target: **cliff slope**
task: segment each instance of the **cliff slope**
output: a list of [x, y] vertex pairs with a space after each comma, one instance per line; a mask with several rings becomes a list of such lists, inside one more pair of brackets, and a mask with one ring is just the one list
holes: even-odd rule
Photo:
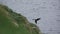
[[27, 17], [25, 17], [20, 14], [13, 12], [11, 8], [10, 10], [7, 6], [3, 5], [0, 4], [0, 34], [41, 34], [38, 32], [40, 32], [37, 26], [28, 22], [29, 21], [25, 18]]

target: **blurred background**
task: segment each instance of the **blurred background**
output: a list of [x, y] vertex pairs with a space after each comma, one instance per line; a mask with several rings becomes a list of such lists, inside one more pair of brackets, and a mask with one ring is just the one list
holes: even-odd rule
[[34, 20], [31, 20], [37, 18], [41, 18], [41, 20], [37, 22], [39, 23], [36, 24], [43, 33], [44, 34], [60, 34], [60, 0], [0, 0], [0, 4], [8, 5], [7, 6], [12, 9], [14, 9], [12, 10], [23, 15], [26, 17], [27, 17], [28, 21], [35, 24]]

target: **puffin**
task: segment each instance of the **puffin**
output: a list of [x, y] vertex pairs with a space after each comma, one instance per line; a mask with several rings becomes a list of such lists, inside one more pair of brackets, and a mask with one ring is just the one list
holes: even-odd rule
[[36, 19], [32, 19], [36, 21], [35, 22], [37, 25], [37, 21], [38, 21], [42, 18], [38, 18]]

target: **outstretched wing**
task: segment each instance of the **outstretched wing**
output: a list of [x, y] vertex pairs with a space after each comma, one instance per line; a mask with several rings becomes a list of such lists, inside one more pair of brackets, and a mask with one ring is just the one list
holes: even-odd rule
[[38, 20], [39, 21], [41, 19], [40, 18], [34, 19], [32, 20], [35, 20], [36, 25]]
[[35, 20], [36, 25], [37, 24], [37, 20]]

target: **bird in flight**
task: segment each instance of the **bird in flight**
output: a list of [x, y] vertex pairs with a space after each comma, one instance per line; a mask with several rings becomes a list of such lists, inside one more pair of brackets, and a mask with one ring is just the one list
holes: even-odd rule
[[38, 21], [42, 18], [38, 18], [36, 19], [32, 19], [36, 21], [35, 22], [37, 25], [37, 21]]

